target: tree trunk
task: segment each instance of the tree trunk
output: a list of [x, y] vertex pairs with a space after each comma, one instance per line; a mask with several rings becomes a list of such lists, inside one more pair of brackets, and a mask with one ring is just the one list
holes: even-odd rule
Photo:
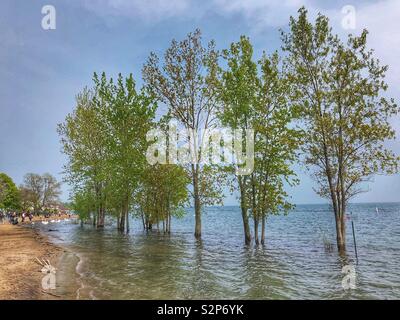
[[265, 243], [265, 232], [266, 222], [266, 218], [264, 214], [262, 217], [262, 228], [261, 233], [262, 231], [261, 238], [261, 244], [264, 245]]
[[345, 216], [343, 215], [340, 216], [338, 215], [335, 216], [336, 223], [337, 243], [337, 245], [339, 253], [344, 253], [346, 249], [345, 232]]
[[168, 213], [169, 218], [168, 219], [168, 233], [172, 232], [171, 231], [171, 218], [172, 218], [170, 213]]
[[254, 236], [255, 244], [258, 245], [259, 245], [259, 239], [258, 230], [259, 224], [259, 220], [257, 216], [254, 216]]
[[241, 212], [243, 223], [245, 242], [245, 244], [248, 245], [251, 243], [251, 235], [249, 222], [248, 209], [246, 203], [246, 197], [244, 188], [244, 183], [243, 178], [239, 175], [238, 179], [240, 191], [240, 200]]
[[192, 163], [193, 184], [194, 197], [195, 217], [195, 234], [196, 239], [200, 239], [201, 237], [201, 207], [199, 191], [199, 183], [198, 179], [199, 173], [199, 169], [198, 164], [193, 165]]
[[143, 226], [143, 230], [147, 229], [146, 228], [145, 219], [144, 218], [144, 214], [142, 210], [141, 211], [141, 217]]
[[[125, 212], [126, 216], [126, 233], [129, 233], [130, 232], [129, 217], [129, 212], [127, 211]], [[129, 210], [128, 207], [127, 210]]]
[[120, 220], [119, 231], [124, 232], [125, 228], [125, 218], [124, 211], [122, 208], [121, 213]]
[[105, 217], [105, 210], [102, 204], [101, 206], [100, 204], [99, 211], [97, 224], [97, 228], [102, 228], [104, 227]]
[[241, 207], [241, 211], [243, 223], [244, 233], [245, 240], [245, 244], [248, 245], [251, 243], [251, 235], [249, 221], [248, 213], [246, 208], [245, 207]]

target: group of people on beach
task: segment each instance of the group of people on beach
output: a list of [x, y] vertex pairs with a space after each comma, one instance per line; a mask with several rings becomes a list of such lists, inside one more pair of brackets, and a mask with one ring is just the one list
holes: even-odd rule
[[14, 212], [9, 211], [5, 212], [4, 211], [0, 211], [0, 224], [4, 224], [8, 221], [10, 224], [15, 225], [19, 223], [19, 216], [21, 216], [21, 222], [25, 222], [26, 219], [29, 219], [30, 223], [33, 219], [33, 214], [29, 212], [23, 212], [20, 214], [14, 211]]

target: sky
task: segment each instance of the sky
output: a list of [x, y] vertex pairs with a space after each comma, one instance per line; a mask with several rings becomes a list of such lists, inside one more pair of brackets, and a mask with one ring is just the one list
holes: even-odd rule
[[[62, 1], [50, 0], [2, 0], [0, 4], [0, 172], [4, 172], [11, 176], [17, 184], [21, 183], [25, 174], [29, 172], [42, 173], [48, 172], [62, 180], [62, 170], [67, 158], [62, 154], [56, 127], [74, 107], [75, 96], [84, 86], [90, 86], [93, 72], [105, 72], [111, 76], [132, 73], [140, 87], [141, 69], [151, 50], [161, 55], [172, 39], [183, 39], [187, 33], [200, 27], [205, 41], [215, 39], [218, 49], [223, 49], [244, 34], [249, 36], [255, 48], [256, 55], [277, 50], [280, 46], [279, 29], [287, 27], [290, 15], [294, 15], [303, 4], [313, 18], [319, 11], [330, 18], [334, 31], [344, 38], [349, 33], [358, 34], [364, 27], [370, 31], [369, 45], [384, 64], [388, 64], [387, 81], [389, 85], [388, 95], [400, 102], [400, 61], [400, 0], [367, 1], [279, 0], [208, 0], [204, 1], [184, 0], [66, 0]], [[356, 197], [355, 202], [376, 202], [399, 201], [400, 175], [389, 176], [378, 176], [366, 187], [369, 191]], [[324, 203], [313, 190], [314, 183], [301, 168], [297, 168], [301, 184], [289, 191], [294, 203]], [[46, 5], [52, 5], [56, 11], [56, 29], [44, 30], [42, 26], [42, 7]], [[342, 8], [349, 4], [355, 8], [355, 29], [345, 29], [342, 23], [347, 14]], [[386, 144], [400, 154], [400, 140]], [[400, 138], [399, 117], [391, 120]], [[227, 195], [225, 204], [236, 204], [235, 196]], [[68, 200], [68, 186], [63, 184], [63, 200]]]

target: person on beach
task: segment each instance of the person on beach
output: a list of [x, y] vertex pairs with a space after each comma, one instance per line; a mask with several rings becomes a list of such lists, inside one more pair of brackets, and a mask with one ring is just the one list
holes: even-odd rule
[[10, 221], [12, 225], [14, 225], [18, 224], [18, 218], [16, 212], [13, 212], [12, 217], [11, 215], [11, 219]]

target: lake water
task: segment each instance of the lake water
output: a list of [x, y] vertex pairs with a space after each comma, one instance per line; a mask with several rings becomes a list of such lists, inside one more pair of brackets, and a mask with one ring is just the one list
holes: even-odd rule
[[[71, 253], [64, 255], [58, 275], [58, 293], [70, 294], [72, 298], [87, 299], [386, 299], [400, 299], [400, 203], [352, 204], [349, 209], [354, 223], [358, 250], [358, 265], [355, 257], [350, 219], [347, 223], [347, 257], [340, 257], [336, 251], [334, 217], [328, 205], [300, 205], [287, 216], [273, 216], [268, 218], [265, 247], [244, 246], [240, 209], [236, 207], [207, 207], [203, 216], [203, 236], [201, 242], [194, 240], [194, 213], [190, 208], [185, 218], [172, 221], [172, 233], [168, 235], [158, 234], [156, 230], [148, 234], [142, 230], [141, 221], [134, 221], [130, 235], [119, 234], [113, 225], [99, 231], [88, 225], [82, 226], [68, 222], [34, 226], [47, 234], [53, 241], [70, 249]], [[342, 266], [353, 264], [356, 269], [356, 289], [344, 290], [342, 286]], [[333, 251], [326, 250], [324, 244], [327, 240], [333, 244]]]

